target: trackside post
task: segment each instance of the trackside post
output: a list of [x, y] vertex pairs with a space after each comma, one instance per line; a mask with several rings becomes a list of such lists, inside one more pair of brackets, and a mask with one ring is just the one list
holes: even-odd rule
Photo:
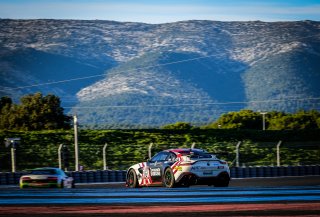
[[6, 137], [5, 142], [6, 147], [12, 146], [11, 147], [11, 157], [12, 167], [12, 171], [13, 173], [16, 172], [16, 148], [20, 141], [20, 138], [7, 138]]
[[103, 148], [103, 169], [106, 170], [107, 170], [106, 154], [106, 152], [107, 144], [106, 142]]
[[148, 156], [150, 160], [152, 156], [151, 150], [152, 152], [152, 149], [153, 143], [150, 143], [148, 150]]
[[194, 148], [196, 144], [194, 141], [191, 146], [191, 149], [195, 149]]
[[280, 162], [280, 146], [282, 143], [281, 139], [277, 144], [276, 146], [277, 152], [277, 166], [279, 167], [281, 163]]
[[239, 162], [239, 148], [241, 144], [241, 141], [239, 141], [236, 146], [236, 167], [239, 167], [240, 163]]
[[77, 116], [75, 115], [73, 116], [74, 120], [74, 135], [75, 151], [75, 171], [79, 171], [79, 155], [78, 140], [78, 123]]
[[61, 152], [63, 145], [64, 144], [60, 144], [58, 150], [58, 155], [59, 169], [62, 169], [62, 163]]

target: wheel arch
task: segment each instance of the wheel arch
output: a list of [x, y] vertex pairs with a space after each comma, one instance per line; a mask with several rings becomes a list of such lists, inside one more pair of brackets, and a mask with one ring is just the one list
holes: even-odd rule
[[162, 181], [164, 178], [164, 174], [165, 172], [168, 168], [172, 170], [172, 168], [168, 165], [166, 165], [166, 166], [162, 168]]

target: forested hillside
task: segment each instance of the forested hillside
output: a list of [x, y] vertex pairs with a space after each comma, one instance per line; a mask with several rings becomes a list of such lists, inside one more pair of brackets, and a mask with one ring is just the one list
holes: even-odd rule
[[288, 22], [225, 22], [198, 20], [161, 24], [150, 24], [126, 22], [74, 20], [15, 20], [1, 19], [0, 24], [0, 96], [10, 96], [15, 103], [23, 95], [38, 92], [57, 95], [61, 98], [62, 105], [69, 114], [77, 114], [82, 125], [95, 128], [135, 128], [156, 127], [177, 122], [188, 122], [199, 125], [211, 123], [224, 113], [246, 109], [257, 111], [295, 112], [299, 110], [319, 110], [320, 98], [320, 74], [319, 70], [320, 48], [320, 23], [312, 21]]
[[[320, 91], [320, 75], [319, 71], [320, 65], [320, 58], [318, 53], [306, 51], [311, 48], [304, 48], [287, 53], [278, 54], [260, 62], [255, 64], [243, 74], [243, 78], [245, 86], [246, 95], [248, 100], [253, 102], [248, 105], [248, 108], [255, 110], [269, 111], [271, 110], [292, 112], [296, 112], [297, 108], [304, 109], [319, 109], [319, 104], [312, 98], [319, 97]], [[256, 101], [260, 101], [262, 99], [270, 99], [270, 102], [260, 103], [255, 103]], [[314, 45], [314, 47], [319, 47], [319, 45]], [[273, 98], [276, 101], [272, 101]]]

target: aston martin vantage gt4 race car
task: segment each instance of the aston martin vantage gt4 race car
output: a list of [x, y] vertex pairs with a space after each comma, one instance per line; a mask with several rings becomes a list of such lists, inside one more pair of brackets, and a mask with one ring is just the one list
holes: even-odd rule
[[208, 185], [212, 185], [216, 187], [226, 187], [229, 185], [230, 177], [230, 171], [227, 162], [219, 159], [214, 155], [200, 149], [170, 149], [157, 153], [156, 155], [146, 162], [139, 163], [132, 166], [127, 170], [126, 181], [126, 186], [128, 187], [135, 188], [145, 186], [152, 186], [161, 185], [170, 188], [178, 186], [183, 186], [187, 187], [191, 185], [199, 185], [203, 184]]

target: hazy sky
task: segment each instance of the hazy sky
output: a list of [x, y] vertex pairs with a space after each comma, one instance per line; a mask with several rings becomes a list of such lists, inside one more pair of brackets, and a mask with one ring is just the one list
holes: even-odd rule
[[127, 21], [150, 23], [161, 23], [195, 19], [200, 20], [241, 21], [259, 20], [264, 21], [280, 21], [313, 20], [320, 21], [320, 0], [237, 0], [161, 0], [157, 1], [153, 0], [0, 0], [0, 18], [25, 19], [38, 19], [42, 18], [57, 19], [99, 19], [104, 20]]

